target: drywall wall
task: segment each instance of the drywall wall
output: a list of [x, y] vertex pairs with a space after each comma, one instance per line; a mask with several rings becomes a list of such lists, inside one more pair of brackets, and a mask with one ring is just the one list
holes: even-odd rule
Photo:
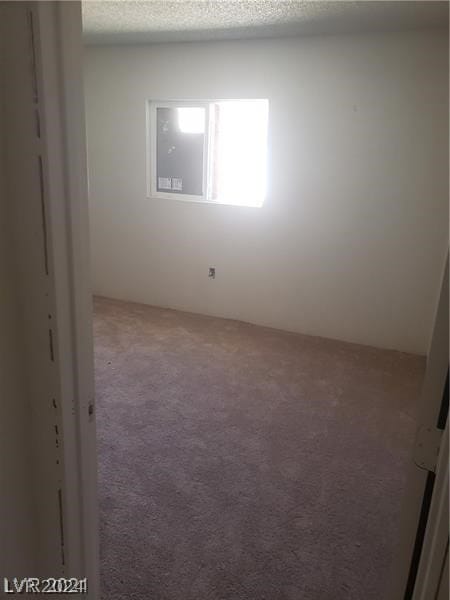
[[[287, 330], [420, 353], [427, 351], [448, 239], [448, 38], [442, 31], [334, 36], [268, 40], [86, 48], [85, 70], [93, 275], [95, 293], [106, 296], [248, 321]], [[145, 103], [147, 99], [194, 99], [199, 98], [269, 98], [269, 132], [268, 197], [261, 209], [146, 198], [146, 154]], [[216, 280], [208, 280], [208, 266], [216, 267]]]
[[[7, 88], [0, 84], [0, 541], [0, 562], [1, 586], [3, 591], [3, 577], [19, 577], [32, 576], [35, 572], [35, 529], [31, 479], [32, 481], [30, 437], [30, 425], [28, 399], [24, 385], [23, 349], [21, 345], [21, 338], [16, 293], [17, 289], [13, 263], [14, 257], [10, 235], [11, 225], [8, 209], [8, 192], [6, 182], [4, 163], [5, 157], [4, 151], [3, 92]], [[0, 44], [0, 83], [2, 82], [3, 58], [4, 47]], [[0, 7], [0, 23], [2, 23], [3, 7]], [[0, 24], [0, 40], [3, 41], [2, 28]]]

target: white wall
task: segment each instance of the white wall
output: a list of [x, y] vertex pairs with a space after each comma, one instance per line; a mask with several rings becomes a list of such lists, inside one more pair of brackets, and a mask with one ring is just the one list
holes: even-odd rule
[[[106, 296], [232, 318], [299, 332], [420, 353], [426, 353], [448, 239], [448, 37], [439, 31], [390, 34], [374, 34], [268, 40], [87, 48], [85, 67], [92, 240], [92, 261], [95, 292]], [[261, 209], [146, 199], [145, 99], [246, 98], [269, 98], [269, 196]], [[207, 279], [209, 265], [216, 267], [216, 280]]]

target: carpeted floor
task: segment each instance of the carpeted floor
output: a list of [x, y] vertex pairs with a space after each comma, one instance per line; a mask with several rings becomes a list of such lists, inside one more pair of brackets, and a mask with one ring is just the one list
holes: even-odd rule
[[405, 354], [288, 333], [231, 321], [99, 298], [95, 300], [95, 336], [101, 537], [102, 599], [111, 600], [383, 600], [397, 529], [405, 469], [412, 445], [415, 406], [424, 370], [424, 359]]

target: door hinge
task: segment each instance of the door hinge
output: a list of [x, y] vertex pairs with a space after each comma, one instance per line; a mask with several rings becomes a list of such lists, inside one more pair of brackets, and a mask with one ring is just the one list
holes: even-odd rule
[[436, 470], [440, 449], [442, 434], [442, 430], [434, 427], [421, 426], [417, 431], [413, 454], [413, 458], [414, 462], [418, 467], [434, 473]]

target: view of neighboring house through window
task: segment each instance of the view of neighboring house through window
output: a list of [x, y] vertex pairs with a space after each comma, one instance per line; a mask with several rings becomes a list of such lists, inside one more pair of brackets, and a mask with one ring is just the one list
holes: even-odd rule
[[171, 198], [258, 207], [263, 204], [266, 190], [267, 131], [268, 125], [268, 100], [230, 100], [187, 102], [149, 102], [149, 196]]

